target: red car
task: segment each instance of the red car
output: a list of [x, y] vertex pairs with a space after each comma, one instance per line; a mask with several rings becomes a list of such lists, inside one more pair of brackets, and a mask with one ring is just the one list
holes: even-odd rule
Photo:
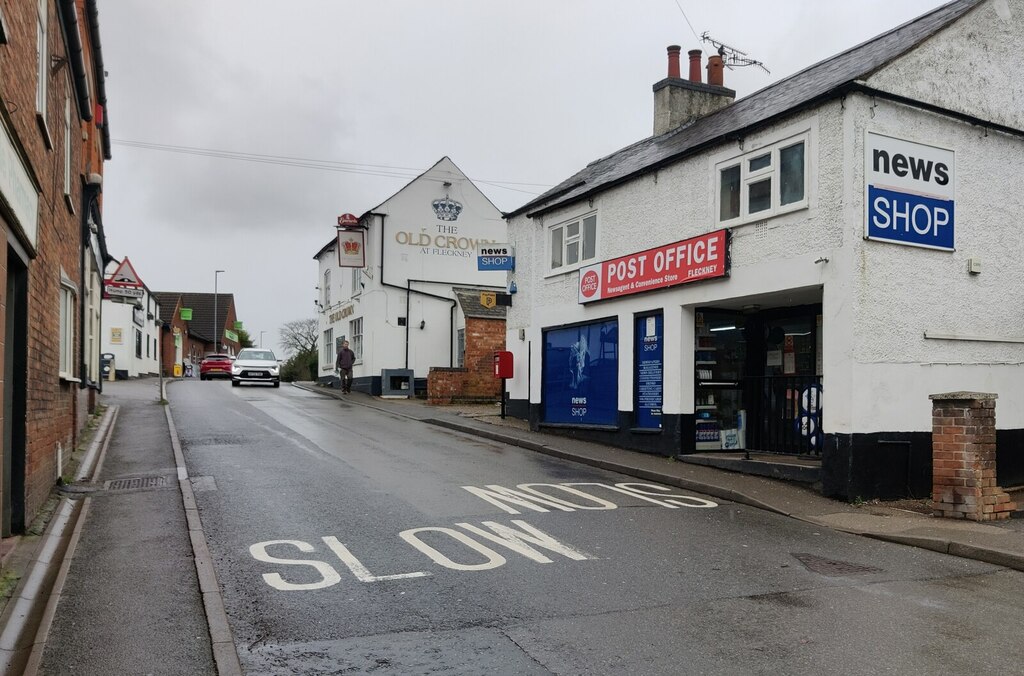
[[204, 357], [200, 364], [200, 379], [205, 380], [215, 378], [231, 378], [232, 358], [226, 354], [209, 354]]

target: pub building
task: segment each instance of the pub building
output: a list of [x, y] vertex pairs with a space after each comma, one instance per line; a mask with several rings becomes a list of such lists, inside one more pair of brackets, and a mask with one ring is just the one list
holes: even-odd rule
[[[928, 495], [931, 487], [931, 394], [958, 391], [995, 392], [999, 485], [1024, 484], [1024, 276], [1020, 272], [1024, 243], [1019, 234], [1024, 190], [1024, 99], [1014, 80], [1024, 68], [1024, 55], [1012, 46], [1024, 39], [1024, 21], [992, 0], [958, 0], [741, 99], [723, 84], [724, 55], [689, 51], [689, 77], [680, 75], [680, 46], [668, 47], [668, 76], [654, 85], [654, 135], [595, 162], [507, 216], [518, 263], [509, 278], [520, 290], [507, 318], [507, 349], [514, 353], [515, 377], [509, 381], [509, 413], [529, 420], [531, 428], [716, 466], [806, 481], [829, 496], [847, 499]], [[999, 62], [979, 86], [979, 64]]]

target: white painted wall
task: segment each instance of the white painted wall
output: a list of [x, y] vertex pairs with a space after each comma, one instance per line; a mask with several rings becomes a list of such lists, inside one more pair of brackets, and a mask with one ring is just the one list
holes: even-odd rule
[[[807, 209], [732, 229], [732, 277], [583, 306], [577, 303], [578, 272], [545, 276], [547, 227], [594, 210], [598, 213], [598, 260], [606, 260], [714, 230], [714, 164], [740, 151], [732, 142], [607, 191], [588, 201], [531, 219], [519, 215], [510, 221], [510, 241], [517, 247], [517, 301], [509, 311], [507, 345], [515, 353], [515, 378], [508, 383], [511, 397], [541, 403], [542, 328], [617, 316], [620, 326], [619, 409], [632, 410], [632, 325], [634, 313], [660, 308], [665, 311], [665, 413], [693, 413], [693, 309], [700, 306], [757, 302], [784, 305], [786, 297], [818, 293], [823, 306], [824, 427], [827, 432], [928, 431], [931, 427], [929, 394], [955, 390], [997, 392], [997, 427], [1024, 428], [1024, 279], [1019, 262], [1024, 256], [1024, 174], [1017, 169], [1024, 154], [1024, 138], [858, 94], [800, 114], [742, 139], [744, 153], [803, 129], [809, 132], [810, 205]], [[991, 0], [909, 56], [875, 74], [867, 84], [1024, 128], [1024, 58], [1015, 46], [1024, 34], [1024, 0]], [[868, 130], [956, 151], [956, 252], [946, 252], [865, 240], [865, 135]], [[967, 258], [980, 257], [984, 269], [978, 277], [967, 273]], [[925, 331], [972, 338], [967, 340], [926, 340]], [[532, 369], [527, 369], [529, 345], [532, 349]], [[986, 71], [979, 90], [978, 69]]]
[[[354, 369], [354, 377], [380, 376], [383, 369], [411, 368], [417, 378], [425, 378], [431, 366], [453, 366], [457, 313], [451, 313], [455, 298], [452, 287], [473, 286], [506, 287], [506, 272], [478, 272], [475, 251], [477, 242], [507, 242], [507, 226], [500, 212], [447, 157], [370, 212], [367, 236], [367, 267], [361, 274], [361, 287], [354, 288], [351, 270], [338, 268], [336, 251], [332, 248], [317, 257], [321, 304], [325, 304], [324, 273], [330, 269], [330, 304], [320, 309], [318, 342], [320, 376], [333, 375], [334, 363], [323, 363], [323, 339], [325, 330], [332, 328], [335, 336], [350, 336], [350, 321], [363, 318], [363, 356]], [[463, 205], [456, 221], [443, 221], [436, 214], [431, 203], [446, 197]], [[407, 351], [407, 327], [399, 325], [400, 317], [408, 320], [408, 356]], [[407, 295], [406, 287], [419, 292]]]
[[[129, 377], [158, 374], [159, 331], [156, 325], [156, 320], [159, 316], [159, 306], [144, 288], [144, 297], [138, 300], [142, 306], [141, 310], [137, 310], [134, 301], [122, 302], [111, 299], [103, 299], [102, 307], [101, 353], [111, 353], [115, 355], [115, 369], [127, 371]], [[142, 336], [141, 358], [136, 355], [135, 332], [140, 332]], [[114, 329], [121, 329], [122, 342], [116, 345], [112, 340]], [[142, 324], [137, 323], [136, 319], [141, 319]]]

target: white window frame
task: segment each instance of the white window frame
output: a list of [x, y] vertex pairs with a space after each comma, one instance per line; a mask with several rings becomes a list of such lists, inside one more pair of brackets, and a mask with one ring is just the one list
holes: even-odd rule
[[352, 268], [352, 288], [351, 297], [359, 296], [361, 294], [362, 290], [361, 276], [362, 270], [361, 268]]
[[78, 292], [75, 286], [62, 272], [59, 290], [59, 377], [69, 381], [75, 381], [74, 374], [75, 300]]
[[[727, 227], [762, 220], [786, 213], [808, 208], [810, 204], [811, 170], [811, 131], [807, 130], [761, 146], [748, 152], [730, 157], [714, 164], [714, 212], [715, 220], [718, 225]], [[781, 175], [780, 152], [801, 143], [803, 144], [804, 159], [803, 176], [804, 182], [802, 199], [785, 205], [781, 204]], [[726, 219], [722, 219], [722, 178], [723, 172], [738, 166], [740, 170], [740, 203], [738, 216]], [[771, 178], [771, 195], [769, 208], [754, 212], [749, 211], [749, 187], [765, 179]], [[770, 155], [770, 166], [751, 171], [749, 162], [765, 155]]]
[[361, 361], [363, 356], [363, 317], [350, 320], [349, 327], [350, 338], [349, 336], [350, 347], [355, 354], [355, 361]]
[[48, 0], [38, 0], [37, 5], [37, 80], [35, 104], [37, 114], [41, 116], [45, 123], [46, 109], [48, 62], [47, 26], [48, 8]]
[[335, 366], [337, 355], [334, 348], [333, 328], [329, 328], [323, 332], [323, 361], [325, 365], [329, 365], [332, 370]]
[[[559, 275], [574, 271], [596, 261], [598, 249], [600, 224], [595, 210], [555, 224], [546, 229], [546, 262], [547, 276]], [[585, 257], [585, 251], [587, 242], [585, 222], [589, 219], [594, 219], [593, 254], [589, 257]], [[555, 246], [553, 241], [556, 232], [561, 232], [561, 264], [554, 266], [553, 259]], [[567, 263], [569, 248], [571, 244], [578, 244], [579, 249], [577, 262]], [[574, 225], [578, 225], [578, 233], [573, 236], [568, 236], [569, 228]]]
[[326, 309], [331, 306], [331, 269], [325, 269], [323, 277], [323, 304]]

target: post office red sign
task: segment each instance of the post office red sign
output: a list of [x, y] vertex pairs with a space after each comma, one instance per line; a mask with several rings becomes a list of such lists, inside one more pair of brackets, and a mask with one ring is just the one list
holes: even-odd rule
[[725, 229], [717, 231], [588, 266], [580, 269], [578, 302], [582, 304], [710, 279], [727, 276], [729, 272], [729, 233]]

